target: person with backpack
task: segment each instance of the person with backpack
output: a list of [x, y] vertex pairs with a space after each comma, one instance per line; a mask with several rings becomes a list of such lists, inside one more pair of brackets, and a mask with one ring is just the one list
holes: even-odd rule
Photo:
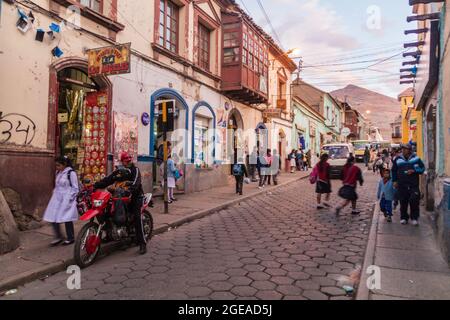
[[343, 187], [339, 191], [339, 196], [345, 200], [344, 203], [336, 208], [336, 215], [338, 215], [347, 205], [352, 204], [352, 215], [358, 215], [361, 213], [357, 209], [357, 204], [358, 196], [356, 192], [357, 185], [358, 181], [361, 186], [362, 186], [364, 182], [361, 169], [355, 165], [355, 158], [352, 156], [350, 156], [347, 161], [342, 173]]
[[248, 177], [248, 172], [245, 164], [242, 158], [240, 158], [237, 163], [233, 165], [233, 176], [235, 177], [236, 183], [236, 194], [243, 195], [243, 191], [244, 177]]
[[[55, 187], [51, 198], [44, 214], [43, 220], [52, 224], [55, 236], [55, 240], [51, 242], [50, 246], [56, 246], [62, 243], [64, 245], [70, 245], [74, 243], [75, 239], [74, 225], [73, 222], [78, 220], [77, 200], [77, 196], [79, 192], [79, 186], [77, 174], [72, 167], [71, 160], [66, 156], [56, 158], [56, 172]], [[63, 238], [61, 233], [60, 226], [63, 222], [65, 224], [66, 234], [66, 239], [63, 243]]]
[[[330, 168], [330, 164], [328, 163], [329, 155], [325, 153], [320, 157], [320, 160], [314, 168], [310, 178], [311, 183], [316, 184], [317, 204], [317, 209], [320, 210], [326, 207], [330, 207], [329, 203], [330, 196], [332, 191], [331, 189]], [[325, 194], [325, 200], [322, 205], [322, 195]]]

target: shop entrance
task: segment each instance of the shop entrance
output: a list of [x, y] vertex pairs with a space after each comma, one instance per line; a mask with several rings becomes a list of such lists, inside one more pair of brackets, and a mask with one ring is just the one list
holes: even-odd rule
[[56, 126], [55, 149], [57, 155], [67, 156], [71, 161], [80, 178], [87, 178], [93, 181], [97, 181], [105, 177], [107, 173], [107, 158], [109, 135], [109, 123], [110, 111], [108, 107], [108, 94], [100, 89], [102, 88], [82, 70], [77, 68], [68, 67], [57, 72], [58, 93], [56, 121], [55, 122]]

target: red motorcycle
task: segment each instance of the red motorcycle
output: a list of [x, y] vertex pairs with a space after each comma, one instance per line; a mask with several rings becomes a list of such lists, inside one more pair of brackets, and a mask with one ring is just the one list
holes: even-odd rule
[[[122, 183], [117, 183], [106, 190], [97, 190], [92, 193], [90, 204], [91, 208], [83, 213], [80, 220], [85, 221], [89, 221], [80, 231], [76, 239], [74, 251], [74, 258], [78, 267], [85, 268], [93, 264], [98, 255], [102, 243], [114, 241], [117, 242], [134, 241], [136, 237], [136, 233], [133, 215], [129, 214], [127, 209], [131, 201], [131, 193], [126, 190], [126, 184]], [[152, 203], [152, 194], [144, 194], [141, 211], [145, 239], [150, 240], [153, 232], [153, 218], [148, 208]], [[118, 219], [119, 210], [122, 213]]]

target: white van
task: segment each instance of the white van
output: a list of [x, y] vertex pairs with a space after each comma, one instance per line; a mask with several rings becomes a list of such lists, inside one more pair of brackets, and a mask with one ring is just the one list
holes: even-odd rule
[[340, 178], [342, 174], [343, 167], [344, 167], [350, 155], [354, 155], [354, 148], [352, 144], [342, 143], [335, 143], [333, 144], [328, 144], [323, 146], [321, 151], [328, 154], [329, 158], [328, 163], [330, 164], [331, 178]]

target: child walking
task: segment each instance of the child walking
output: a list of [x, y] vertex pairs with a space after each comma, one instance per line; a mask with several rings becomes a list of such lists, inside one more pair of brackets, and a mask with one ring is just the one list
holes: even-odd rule
[[242, 158], [240, 158], [238, 162], [239, 163], [234, 164], [233, 167], [233, 174], [235, 178], [236, 182], [236, 194], [243, 195], [243, 191], [244, 177], [248, 177], [248, 172], [245, 164]]
[[392, 221], [392, 217], [393, 213], [392, 204], [394, 200], [395, 196], [395, 191], [393, 186], [393, 182], [391, 176], [390, 170], [385, 169], [383, 173], [383, 177], [379, 183], [377, 195], [377, 199], [380, 200], [380, 208], [387, 220], [390, 224]]
[[358, 196], [356, 192], [357, 185], [358, 181], [362, 187], [364, 182], [361, 169], [355, 165], [355, 159], [352, 155], [347, 159], [347, 163], [344, 167], [342, 178], [343, 182], [343, 187], [339, 191], [339, 196], [345, 200], [344, 203], [336, 208], [336, 215], [339, 215], [341, 210], [351, 203], [352, 205], [352, 215], [359, 215], [360, 213], [357, 209], [357, 202]]
[[[330, 198], [331, 191], [330, 172], [330, 166], [328, 162], [329, 155], [325, 153], [321, 157], [319, 162], [314, 169], [313, 175], [316, 175], [316, 183], [317, 205], [317, 209], [320, 210], [330, 206], [328, 202]], [[325, 195], [325, 200], [322, 205], [322, 195]]]

